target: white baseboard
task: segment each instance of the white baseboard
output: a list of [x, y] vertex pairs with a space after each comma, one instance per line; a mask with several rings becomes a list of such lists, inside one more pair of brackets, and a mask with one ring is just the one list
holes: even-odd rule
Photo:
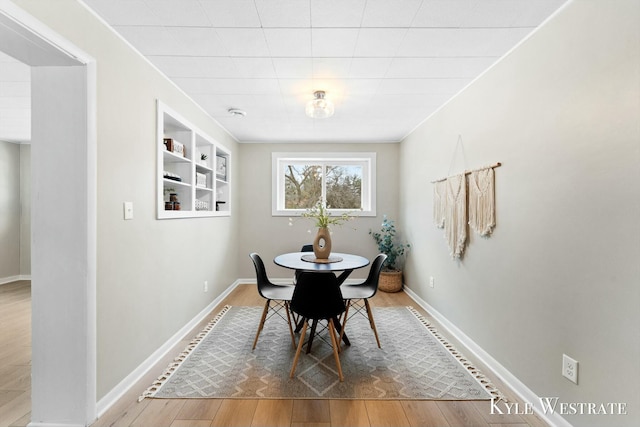
[[159, 348], [154, 352], [141, 364], [100, 400], [96, 403], [96, 409], [98, 418], [102, 415], [123, 396], [154, 366], [197, 325], [210, 314], [213, 309], [236, 288], [239, 284], [248, 282], [237, 280], [208, 305], [189, 322], [177, 332]]
[[0, 285], [6, 284], [18, 281], [27, 280], [31, 280], [31, 275], [17, 275], [13, 276], [10, 276], [2, 278], [0, 278]]
[[[405, 285], [404, 289], [405, 293], [442, 325], [451, 335], [459, 341], [475, 356], [509, 387], [525, 402], [539, 402], [540, 398], [515, 376], [510, 372], [444, 316], [422, 299], [409, 288]], [[549, 412], [545, 413], [534, 404], [533, 408], [537, 415], [552, 427], [573, 427], [568, 421], [556, 412]]]

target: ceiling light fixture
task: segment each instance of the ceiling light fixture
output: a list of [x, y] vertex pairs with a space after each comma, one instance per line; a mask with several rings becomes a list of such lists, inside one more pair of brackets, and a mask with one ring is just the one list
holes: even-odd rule
[[242, 110], [233, 108], [229, 108], [228, 111], [229, 114], [235, 117], [242, 117], [246, 116], [246, 112]]
[[308, 102], [305, 109], [306, 115], [312, 118], [326, 118], [331, 117], [334, 113], [334, 107], [333, 103], [329, 100], [325, 98], [325, 91], [315, 91], [313, 100]]

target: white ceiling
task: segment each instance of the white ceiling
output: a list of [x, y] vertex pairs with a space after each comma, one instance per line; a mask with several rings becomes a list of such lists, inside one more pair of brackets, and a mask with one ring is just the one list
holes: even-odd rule
[[[101, 17], [198, 103], [240, 142], [398, 142], [432, 113], [506, 53], [563, 4], [567, 0], [83, 0]], [[324, 90], [335, 105], [335, 115], [327, 119], [309, 119], [303, 110], [315, 90]], [[230, 108], [242, 109], [248, 114], [243, 118], [233, 117], [226, 112]]]

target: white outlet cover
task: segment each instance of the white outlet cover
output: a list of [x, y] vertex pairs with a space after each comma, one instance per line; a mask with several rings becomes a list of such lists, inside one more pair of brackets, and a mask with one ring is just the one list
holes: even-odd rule
[[578, 385], [578, 370], [579, 362], [563, 353], [562, 375], [569, 380]]
[[133, 203], [131, 202], [125, 202], [123, 203], [124, 215], [124, 219], [127, 220], [133, 219]]

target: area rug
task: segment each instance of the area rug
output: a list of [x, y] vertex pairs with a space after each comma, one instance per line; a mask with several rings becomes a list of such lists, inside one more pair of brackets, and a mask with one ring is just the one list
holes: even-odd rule
[[288, 377], [295, 353], [286, 322], [276, 316], [268, 320], [260, 336], [256, 349], [252, 351], [252, 345], [262, 311], [262, 307], [234, 307], [226, 306], [174, 361], [157, 381], [147, 389], [140, 398], [240, 398], [277, 399], [286, 398], [307, 399], [484, 400], [503, 397], [499, 391], [434, 329], [424, 317], [411, 307], [398, 307], [372, 308], [382, 348], [378, 348], [367, 319], [363, 316], [355, 316], [347, 322], [346, 331], [351, 342], [350, 346], [342, 345], [340, 356], [345, 382], [339, 381], [327, 331], [319, 331], [309, 354], [301, 353], [294, 379]]

